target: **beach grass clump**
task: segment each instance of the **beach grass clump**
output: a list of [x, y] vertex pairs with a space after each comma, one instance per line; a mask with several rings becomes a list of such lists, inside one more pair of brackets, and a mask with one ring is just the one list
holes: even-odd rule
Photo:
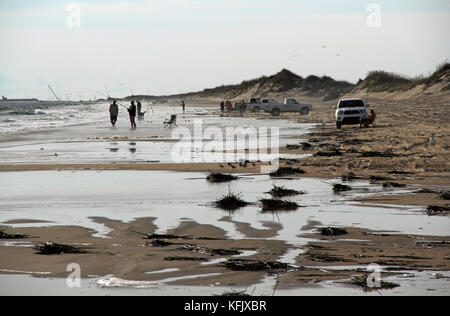
[[305, 172], [305, 171], [299, 168], [287, 167], [280, 167], [277, 171], [270, 173], [270, 176], [273, 177], [282, 177], [287, 176], [300, 174], [304, 174]]
[[238, 177], [229, 174], [225, 174], [216, 172], [210, 172], [207, 177], [206, 180], [212, 183], [220, 183], [233, 181], [238, 179]]
[[223, 196], [216, 201], [215, 202], [216, 207], [226, 210], [232, 210], [230, 211], [236, 210], [242, 207], [244, 207], [252, 203], [250, 203], [246, 201], [242, 198], [241, 194], [236, 194], [231, 192], [227, 195]]
[[29, 236], [24, 234], [16, 234], [18, 233], [9, 234], [2, 231], [0, 231], [0, 239], [22, 239], [29, 238]]
[[280, 198], [288, 196], [293, 196], [297, 195], [304, 194], [304, 192], [290, 189], [285, 188], [287, 187], [274, 185], [270, 192], [265, 192], [276, 198]]
[[334, 184], [333, 187], [333, 191], [336, 193], [338, 193], [347, 191], [351, 191], [352, 189], [353, 188], [347, 185], [339, 184]]
[[319, 229], [320, 233], [324, 236], [334, 236], [345, 235], [349, 233], [344, 229], [342, 229], [334, 227], [327, 227], [325, 228], [321, 228]]
[[38, 245], [34, 248], [36, 249], [38, 254], [45, 255], [49, 255], [70, 254], [81, 254], [86, 253], [86, 251], [80, 247], [71, 245], [55, 243], [50, 242], [46, 242]]
[[295, 202], [275, 198], [273, 199], [261, 199], [260, 201], [262, 204], [263, 209], [262, 207], [263, 212], [280, 211], [292, 211], [297, 210], [300, 206]]

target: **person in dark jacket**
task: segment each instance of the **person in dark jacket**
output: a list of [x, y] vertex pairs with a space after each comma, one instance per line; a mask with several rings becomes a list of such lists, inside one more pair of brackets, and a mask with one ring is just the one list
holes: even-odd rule
[[112, 104], [110, 106], [109, 110], [110, 114], [110, 118], [112, 126], [116, 126], [115, 125], [117, 121], [119, 111], [118, 106], [116, 102], [116, 100], [114, 100]]
[[136, 129], [137, 128], [135, 120], [136, 116], [136, 112], [137, 110], [134, 101], [131, 101], [131, 105], [128, 109], [129, 114], [130, 118], [131, 126], [132, 129]]

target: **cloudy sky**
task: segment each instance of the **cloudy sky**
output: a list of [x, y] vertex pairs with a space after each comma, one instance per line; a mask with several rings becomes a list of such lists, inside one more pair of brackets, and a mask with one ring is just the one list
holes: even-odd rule
[[[68, 1], [60, 0], [0, 0], [0, 94], [9, 97], [30, 97], [49, 98], [48, 83], [61, 97], [74, 99], [101, 97], [107, 86], [111, 95], [120, 96], [135, 94], [162, 94], [188, 92], [272, 74], [287, 68], [300, 75], [329, 75], [336, 79], [355, 82], [371, 70], [381, 69], [411, 76], [431, 73], [438, 64], [450, 58], [450, 0], [380, 0], [376, 1], [348, 0], [136, 0], [127, 1], [111, 0]], [[78, 28], [77, 7], [80, 11]]]

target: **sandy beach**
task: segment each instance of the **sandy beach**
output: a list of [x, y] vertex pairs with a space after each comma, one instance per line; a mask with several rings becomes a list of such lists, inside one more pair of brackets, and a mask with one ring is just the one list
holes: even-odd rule
[[[94, 280], [96, 290], [117, 287], [134, 288], [139, 283], [146, 294], [158, 293], [155, 288], [170, 290], [172, 286], [194, 287], [194, 293], [219, 294], [225, 290], [255, 288], [261, 294], [273, 292], [294, 295], [323, 288], [323, 293], [346, 293], [341, 287], [360, 294], [368, 293], [351, 283], [357, 278], [367, 276], [367, 265], [379, 264], [384, 277], [400, 286], [384, 292], [411, 294], [415, 283], [447, 295], [450, 251], [448, 229], [450, 224], [448, 214], [430, 217], [425, 208], [430, 205], [448, 206], [448, 202], [440, 197], [440, 193], [450, 189], [448, 97], [428, 102], [426, 116], [420, 100], [394, 101], [369, 100], [379, 115], [375, 127], [366, 129], [351, 125], [337, 131], [333, 123], [332, 103], [316, 101], [313, 112], [306, 116], [282, 114], [278, 119], [264, 113], [247, 113], [242, 117], [220, 113], [213, 102], [188, 110], [187, 114], [179, 114], [179, 125], [190, 126], [195, 119], [202, 118], [206, 126], [278, 126], [280, 130], [280, 167], [302, 168], [305, 174], [276, 178], [261, 173], [261, 166], [269, 167], [269, 161], [254, 161], [243, 166], [221, 162], [182, 163], [170, 162], [171, 131], [162, 127], [161, 120], [180, 108], [168, 106], [157, 115], [142, 122], [136, 131], [129, 130], [125, 116], [117, 128], [108, 127], [108, 123], [73, 126], [40, 132], [3, 137], [0, 146], [1, 223], [3, 232], [26, 234], [27, 238], [0, 243], [0, 272], [5, 278], [24, 274], [41, 278], [67, 278], [67, 264], [75, 262], [80, 265], [83, 279]], [[306, 192], [289, 198], [301, 207], [294, 211], [263, 212], [259, 201], [274, 184]], [[33, 247], [46, 241], [80, 246], [87, 252], [82, 254], [39, 255]], [[236, 211], [222, 211], [213, 205], [214, 201], [230, 192], [239, 193], [252, 204]], [[286, 265], [278, 269], [232, 270], [225, 263], [244, 259], [246, 264], [258, 262], [280, 262]], [[229, 183], [208, 184], [206, 177], [209, 171], [235, 174], [239, 179]], [[336, 226], [347, 232], [341, 236], [322, 236], [319, 229]], [[335, 194], [331, 185], [343, 183], [352, 187], [352, 191]], [[146, 234], [174, 234], [177, 238], [144, 239]], [[437, 144], [431, 147], [427, 142], [432, 132], [436, 133]], [[317, 152], [339, 152], [339, 155], [323, 156]], [[156, 240], [165, 242], [164, 246], [151, 245]], [[388, 153], [381, 157], [372, 157], [374, 153]], [[313, 146], [303, 149], [301, 144], [306, 142]], [[351, 173], [353, 179], [340, 178]], [[386, 187], [386, 182], [400, 185]], [[294, 150], [286, 145], [299, 145]], [[408, 280], [402, 279], [406, 272]]]

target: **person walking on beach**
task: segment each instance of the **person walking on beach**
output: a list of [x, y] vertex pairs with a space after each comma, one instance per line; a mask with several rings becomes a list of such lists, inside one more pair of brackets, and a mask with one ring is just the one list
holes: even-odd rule
[[185, 104], [184, 100], [181, 101], [181, 105], [183, 112], [184, 114], [185, 112]]
[[225, 107], [225, 102], [223, 101], [221, 101], [220, 106], [221, 112], [224, 113]]
[[112, 126], [114, 127], [117, 121], [119, 109], [117, 104], [115, 99], [112, 104], [110, 106], [109, 110], [110, 114], [110, 118]]
[[129, 114], [130, 118], [131, 126], [132, 129], [136, 129], [137, 128], [135, 120], [136, 116], [136, 107], [134, 101], [131, 101], [131, 105], [128, 109]]

